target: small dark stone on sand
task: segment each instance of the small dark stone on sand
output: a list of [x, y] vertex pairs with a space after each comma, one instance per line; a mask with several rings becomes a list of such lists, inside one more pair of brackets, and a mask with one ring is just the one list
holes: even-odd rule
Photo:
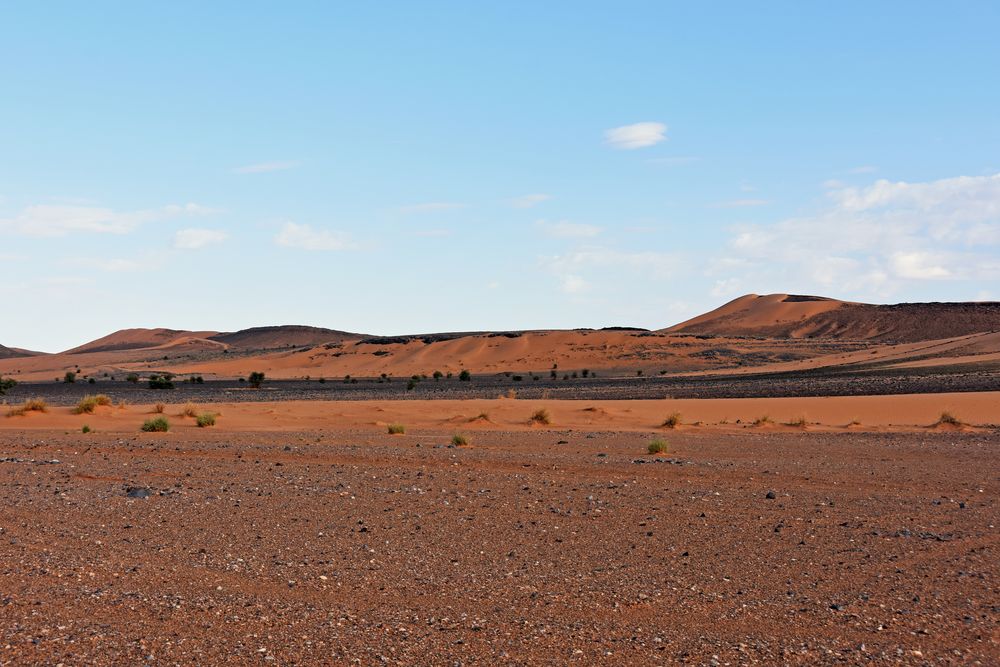
[[152, 493], [149, 488], [141, 487], [129, 487], [126, 491], [126, 495], [130, 498], [145, 499], [150, 497]]
[[765, 498], [768, 499], [775, 499], [777, 494], [773, 491], [768, 491], [766, 494]]

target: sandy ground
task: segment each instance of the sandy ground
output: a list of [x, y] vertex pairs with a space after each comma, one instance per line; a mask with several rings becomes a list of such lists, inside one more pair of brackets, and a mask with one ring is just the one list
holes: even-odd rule
[[[681, 430], [740, 431], [747, 429], [832, 431], [853, 430], [923, 430], [935, 423], [944, 411], [971, 427], [1000, 424], [1000, 392], [866, 396], [727, 399], [604, 400], [529, 400], [507, 399], [473, 400], [343, 401], [285, 401], [270, 403], [209, 403], [194, 407], [198, 411], [219, 414], [215, 430], [244, 431], [358, 428], [381, 432], [390, 423], [449, 432], [469, 430], [588, 429], [603, 429], [619, 431], [646, 431], [658, 429], [671, 414], [680, 413]], [[47, 412], [0, 418], [0, 431], [46, 429], [79, 431], [84, 424], [96, 430], [120, 433], [136, 432], [144, 421], [154, 416], [152, 405], [130, 405], [98, 408], [94, 414], [74, 415], [69, 407], [50, 407]], [[180, 416], [183, 404], [165, 404], [164, 411], [174, 430], [196, 429], [193, 418]], [[541, 409], [549, 412], [550, 425], [530, 421], [534, 411]], [[767, 423], [752, 425], [767, 416]]]
[[[647, 455], [656, 408], [648, 406], [600, 405], [607, 412], [586, 428], [581, 406], [552, 405], [553, 427], [532, 429], [523, 424], [532, 405], [485, 401], [497, 424], [470, 433], [471, 446], [451, 448], [441, 417], [478, 413], [481, 405], [441, 405], [422, 423], [425, 406], [285, 406], [281, 431], [239, 431], [244, 406], [224, 406], [218, 431], [185, 427], [168, 434], [135, 434], [136, 414], [106, 416], [96, 434], [10, 427], [79, 418], [59, 415], [0, 421], [0, 664], [360, 664], [364, 665], [549, 664], [982, 664], [1000, 663], [997, 506], [1000, 478], [997, 431], [880, 433], [684, 430], [667, 434], [668, 452]], [[408, 420], [407, 434], [392, 437], [368, 421]], [[706, 419], [726, 413], [682, 405], [684, 411]], [[786, 404], [823, 414], [818, 401]]]

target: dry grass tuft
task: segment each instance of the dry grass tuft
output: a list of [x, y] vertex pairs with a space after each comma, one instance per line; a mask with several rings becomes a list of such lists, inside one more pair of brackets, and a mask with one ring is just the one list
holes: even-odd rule
[[547, 409], [543, 408], [539, 408], [531, 415], [530, 422], [538, 424], [547, 425], [551, 424], [551, 416]]
[[681, 414], [678, 412], [674, 412], [667, 417], [664, 421], [661, 426], [665, 428], [675, 428], [681, 424]]
[[86, 395], [81, 399], [73, 410], [73, 414], [93, 414], [98, 406], [112, 406], [114, 402], [106, 395], [101, 394], [97, 395]]
[[964, 425], [964, 422], [948, 411], [943, 411], [934, 426], [940, 426], [944, 425], [960, 427]]
[[400, 435], [405, 434], [405, 425], [397, 423], [388, 424], [387, 429], [389, 434], [394, 435]]
[[6, 413], [8, 417], [23, 416], [30, 412], [48, 412], [48, 406], [46, 401], [40, 398], [32, 398], [27, 400], [20, 406], [12, 408]]

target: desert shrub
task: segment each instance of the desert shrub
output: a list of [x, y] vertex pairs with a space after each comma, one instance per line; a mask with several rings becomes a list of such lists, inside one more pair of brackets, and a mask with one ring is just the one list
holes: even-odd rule
[[437, 371], [437, 370], [433, 372], [433, 377], [435, 380], [439, 380], [443, 377], [443, 373], [440, 371]]
[[397, 423], [387, 425], [388, 433], [393, 435], [400, 434], [405, 434], [405, 425]]
[[675, 428], [681, 424], [681, 414], [678, 412], [673, 412], [666, 418], [662, 424], [662, 427], [669, 428]]
[[84, 424], [81, 429], [81, 432], [84, 434], [90, 433], [91, 429], [88, 424]]
[[459, 375], [459, 380], [462, 381], [471, 381], [471, 373], [467, 370], [462, 370]]
[[169, 431], [169, 423], [166, 418], [159, 417], [154, 419], [148, 420], [142, 424], [141, 429], [144, 432], [165, 432]]
[[90, 385], [96, 384], [96, 382], [95, 378], [92, 377], [88, 379], [88, 384], [92, 384]]
[[656, 439], [649, 443], [647, 450], [648, 454], [656, 454], [665, 453], [668, 447], [668, 443], [661, 439]]
[[583, 378], [587, 378], [588, 377], [590, 373], [589, 369], [583, 369], [581, 372], [581, 374]]
[[556, 370], [550, 370], [550, 378], [553, 379], [557, 379], [558, 377], [558, 372], [557, 374]]
[[67, 371], [63, 378], [63, 383], [75, 383], [76, 379], [76, 373], [71, 371]]
[[161, 375], [155, 374], [150, 376], [148, 383], [149, 389], [160, 390], [169, 390], [174, 388], [174, 385], [169, 375], [165, 374]]
[[258, 390], [263, 383], [265, 379], [265, 375], [263, 372], [255, 371], [256, 372], [251, 372], [246, 381], [250, 384], [250, 386]]
[[202, 413], [197, 415], [196, 422], [198, 427], [203, 428], [215, 425], [216, 421], [216, 415], [213, 413]]
[[197, 418], [199, 414], [197, 406], [193, 403], [189, 402], [182, 407], [181, 412], [181, 417], [188, 417]]
[[488, 413], [486, 412], [481, 412], [475, 417], [471, 420], [469, 421], [475, 421], [480, 420], [489, 421], [490, 418]]
[[161, 414], [164, 413], [166, 407], [165, 404], [161, 403], [156, 403], [153, 408], [153, 412], [157, 414]]
[[73, 414], [93, 414], [95, 410], [98, 406], [112, 406], [112, 400], [106, 395], [100, 394], [98, 395], [87, 395], [82, 398], [73, 410]]
[[410, 380], [409, 380], [406, 387], [407, 391], [412, 391], [415, 387], [417, 382], [412, 379]]
[[540, 424], [547, 425], [551, 423], [551, 418], [549, 412], [544, 408], [539, 408], [532, 414], [530, 420], [531, 422]]
[[323, 384], [327, 381], [326, 380], [323, 376], [318, 379], [318, 383]]
[[636, 373], [636, 375], [640, 377], [644, 375], [643, 370], [638, 370]]
[[805, 416], [799, 416], [792, 419], [785, 425], [791, 426], [798, 427], [804, 427], [808, 424]]
[[138, 383], [139, 379], [139, 375], [135, 373], [129, 373], [126, 377], [126, 381], [134, 384]]
[[13, 388], [17, 383], [15, 380], [0, 377], [0, 395], [4, 395], [7, 391]]
[[935, 425], [941, 425], [962, 426], [963, 422], [953, 414], [947, 411], [943, 411]]
[[523, 376], [519, 375], [513, 375], [512, 378], [513, 381], [518, 382], [522, 381], [523, 380]]
[[7, 412], [7, 417], [23, 416], [30, 412], [47, 412], [47, 402], [40, 398], [32, 398], [27, 400], [20, 406], [12, 408]]
[[773, 424], [775, 422], [768, 415], [764, 415], [757, 418], [753, 423], [754, 426], [761, 426]]
[[454, 434], [451, 440], [451, 445], [458, 447], [462, 446], [466, 446], [470, 443], [468, 439], [465, 435], [459, 434]]

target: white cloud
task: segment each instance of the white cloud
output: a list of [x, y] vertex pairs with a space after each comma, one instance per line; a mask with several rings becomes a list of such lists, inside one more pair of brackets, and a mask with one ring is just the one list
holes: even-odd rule
[[398, 208], [399, 212], [407, 214], [416, 213], [424, 213], [460, 209], [465, 207], [463, 203], [449, 202], [428, 202], [402, 206]]
[[541, 203], [552, 199], [551, 195], [540, 193], [533, 194], [529, 194], [514, 198], [509, 203], [515, 208], [531, 208]]
[[228, 234], [219, 230], [192, 228], [179, 230], [175, 235], [174, 242], [174, 247], [180, 249], [199, 249], [211, 244], [222, 242], [228, 238]]
[[717, 278], [717, 288], [725, 289], [732, 284], [751, 286], [751, 291], [825, 290], [849, 298], [884, 298], [908, 285], [933, 280], [983, 281], [1000, 279], [1000, 263], [994, 248], [1000, 244], [1000, 174], [980, 177], [959, 177], [914, 183], [880, 180], [864, 187], [845, 187], [829, 183], [826, 205], [812, 215], [766, 224], [735, 227], [726, 254], [710, 263], [708, 274]]
[[77, 232], [127, 234], [146, 222], [177, 217], [209, 214], [214, 210], [190, 202], [184, 205], [171, 205], [158, 209], [131, 211], [117, 211], [111, 208], [77, 205], [52, 205], [46, 204], [27, 206], [14, 218], [0, 219], [0, 229], [28, 236], [58, 237]]
[[347, 234], [325, 230], [317, 230], [306, 224], [298, 224], [287, 221], [274, 239], [275, 243], [280, 246], [315, 251], [336, 251], [353, 249], [357, 247]]
[[600, 227], [588, 224], [574, 223], [563, 220], [551, 222], [543, 219], [537, 221], [536, 225], [547, 235], [554, 238], [588, 238], [596, 236], [602, 231]]
[[610, 129], [605, 132], [605, 141], [609, 146], [618, 149], [630, 150], [652, 146], [665, 140], [666, 125], [659, 122], [642, 122]]
[[573, 274], [564, 274], [559, 277], [560, 285], [560, 289], [565, 292], [571, 294], [577, 294], [586, 291], [591, 286], [581, 276]]
[[292, 169], [300, 165], [298, 161], [273, 161], [248, 165], [239, 167], [233, 169], [234, 173], [243, 174], [248, 174], [267, 173]]

